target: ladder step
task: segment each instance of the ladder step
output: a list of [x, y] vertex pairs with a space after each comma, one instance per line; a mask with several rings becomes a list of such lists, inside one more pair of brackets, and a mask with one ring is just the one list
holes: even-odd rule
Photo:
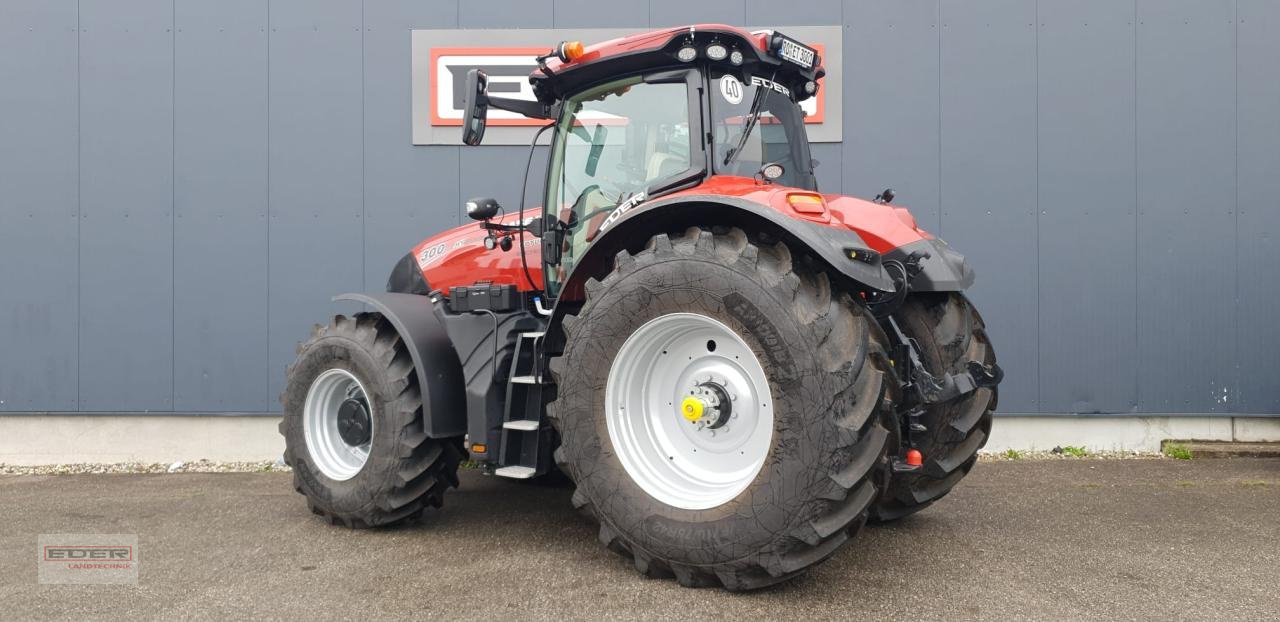
[[539, 331], [535, 332], [528, 332], [520, 333], [521, 338], [540, 338], [545, 336], [545, 331]]
[[503, 427], [506, 429], [524, 431], [535, 431], [539, 429], [539, 422], [530, 420], [514, 420], [510, 421], [504, 422]]
[[525, 376], [512, 376], [509, 382], [520, 384], [539, 384], [536, 377], [531, 375], [527, 375]]
[[494, 474], [498, 476], [516, 479], [525, 479], [532, 478], [536, 473], [536, 469], [525, 466], [505, 466], [495, 470]]

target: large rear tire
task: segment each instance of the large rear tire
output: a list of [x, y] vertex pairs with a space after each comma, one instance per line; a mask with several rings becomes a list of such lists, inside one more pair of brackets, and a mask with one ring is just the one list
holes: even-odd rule
[[[871, 519], [877, 522], [892, 521], [922, 510], [949, 493], [959, 481], [969, 473], [977, 460], [977, 453], [985, 444], [991, 432], [992, 414], [996, 406], [998, 394], [995, 387], [977, 389], [949, 400], [930, 405], [919, 421], [928, 429], [916, 435], [917, 447], [924, 456], [923, 470], [918, 473], [894, 473], [887, 493], [872, 508]], [[979, 361], [986, 365], [994, 364], [996, 359], [981, 318], [964, 295], [957, 293], [911, 295], [893, 316], [904, 334], [917, 344], [921, 361], [929, 373], [937, 376], [965, 372], [968, 361]]]
[[[613, 271], [602, 282], [588, 281], [586, 302], [577, 315], [564, 317], [565, 352], [550, 363], [559, 390], [547, 413], [563, 439], [555, 460], [576, 483], [573, 504], [600, 523], [599, 538], [608, 548], [633, 559], [637, 570], [649, 576], [673, 577], [686, 586], [721, 586], [733, 590], [761, 588], [791, 578], [831, 556], [862, 524], [887, 475], [886, 438], [888, 371], [884, 334], [868, 312], [849, 295], [834, 290], [823, 271], [800, 265], [785, 244], [759, 245], [738, 228], [718, 233], [692, 227], [681, 236], [657, 235], [638, 254], [618, 253]], [[726, 399], [731, 403], [731, 415], [721, 409]]]
[[425, 435], [422, 402], [412, 359], [394, 327], [379, 313], [360, 313], [353, 318], [339, 315], [329, 326], [316, 325], [310, 339], [299, 346], [297, 360], [288, 368], [286, 389], [281, 398], [285, 413], [279, 429], [286, 439], [285, 461], [293, 468], [295, 489], [306, 497], [310, 510], [333, 523], [353, 528], [395, 525], [419, 517], [427, 507], [440, 507], [445, 489], [458, 486], [457, 469], [464, 451], [455, 439], [431, 439]]

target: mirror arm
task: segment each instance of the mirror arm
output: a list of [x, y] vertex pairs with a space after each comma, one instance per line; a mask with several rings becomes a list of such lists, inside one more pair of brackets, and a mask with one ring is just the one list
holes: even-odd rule
[[516, 113], [530, 118], [552, 120], [558, 116], [558, 106], [544, 104], [540, 102], [486, 95], [487, 103], [491, 107]]

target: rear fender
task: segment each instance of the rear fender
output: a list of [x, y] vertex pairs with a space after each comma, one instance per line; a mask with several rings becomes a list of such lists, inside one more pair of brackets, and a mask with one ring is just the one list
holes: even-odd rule
[[401, 293], [347, 293], [334, 297], [334, 301], [345, 300], [367, 304], [388, 319], [406, 345], [416, 371], [424, 412], [424, 431], [429, 438], [461, 437], [467, 431], [463, 376], [459, 360], [442, 322], [436, 315], [435, 306], [430, 297]]
[[719, 195], [681, 195], [667, 200], [660, 199], [645, 204], [628, 214], [599, 237], [578, 262], [565, 282], [562, 298], [580, 301], [583, 284], [591, 277], [601, 278], [611, 269], [614, 256], [623, 248], [635, 253], [654, 235], [694, 226], [720, 225], [740, 227], [750, 232], [766, 232], [785, 242], [795, 250], [809, 253], [827, 266], [835, 277], [844, 279], [856, 289], [894, 291], [893, 281], [881, 264], [881, 257], [854, 231], [801, 220], [747, 200]]
[[914, 254], [919, 258], [919, 272], [909, 285], [912, 292], [930, 292], [963, 291], [975, 282], [975, 272], [961, 254], [951, 249], [949, 245], [939, 238], [926, 238], [896, 248], [886, 253], [884, 259], [905, 262]]

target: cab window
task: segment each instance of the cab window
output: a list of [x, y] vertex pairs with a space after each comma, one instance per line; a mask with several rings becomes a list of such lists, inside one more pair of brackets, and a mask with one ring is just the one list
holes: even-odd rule
[[554, 295], [562, 278], [568, 275], [577, 260], [593, 240], [608, 215], [621, 203], [645, 191], [657, 182], [683, 174], [692, 167], [688, 85], [684, 82], [646, 83], [641, 75], [603, 84], [566, 100], [553, 145], [552, 167], [548, 181], [547, 221], [560, 221], [565, 230], [560, 264], [547, 275], [548, 294]]
[[[718, 174], [754, 177], [767, 162], [781, 164], [785, 172], [778, 184], [812, 190], [816, 189], [804, 126], [804, 111], [785, 93], [786, 89], [765, 76], [742, 76], [731, 73], [712, 73], [710, 93], [713, 146], [713, 163]], [[753, 109], [759, 112], [751, 123]]]

